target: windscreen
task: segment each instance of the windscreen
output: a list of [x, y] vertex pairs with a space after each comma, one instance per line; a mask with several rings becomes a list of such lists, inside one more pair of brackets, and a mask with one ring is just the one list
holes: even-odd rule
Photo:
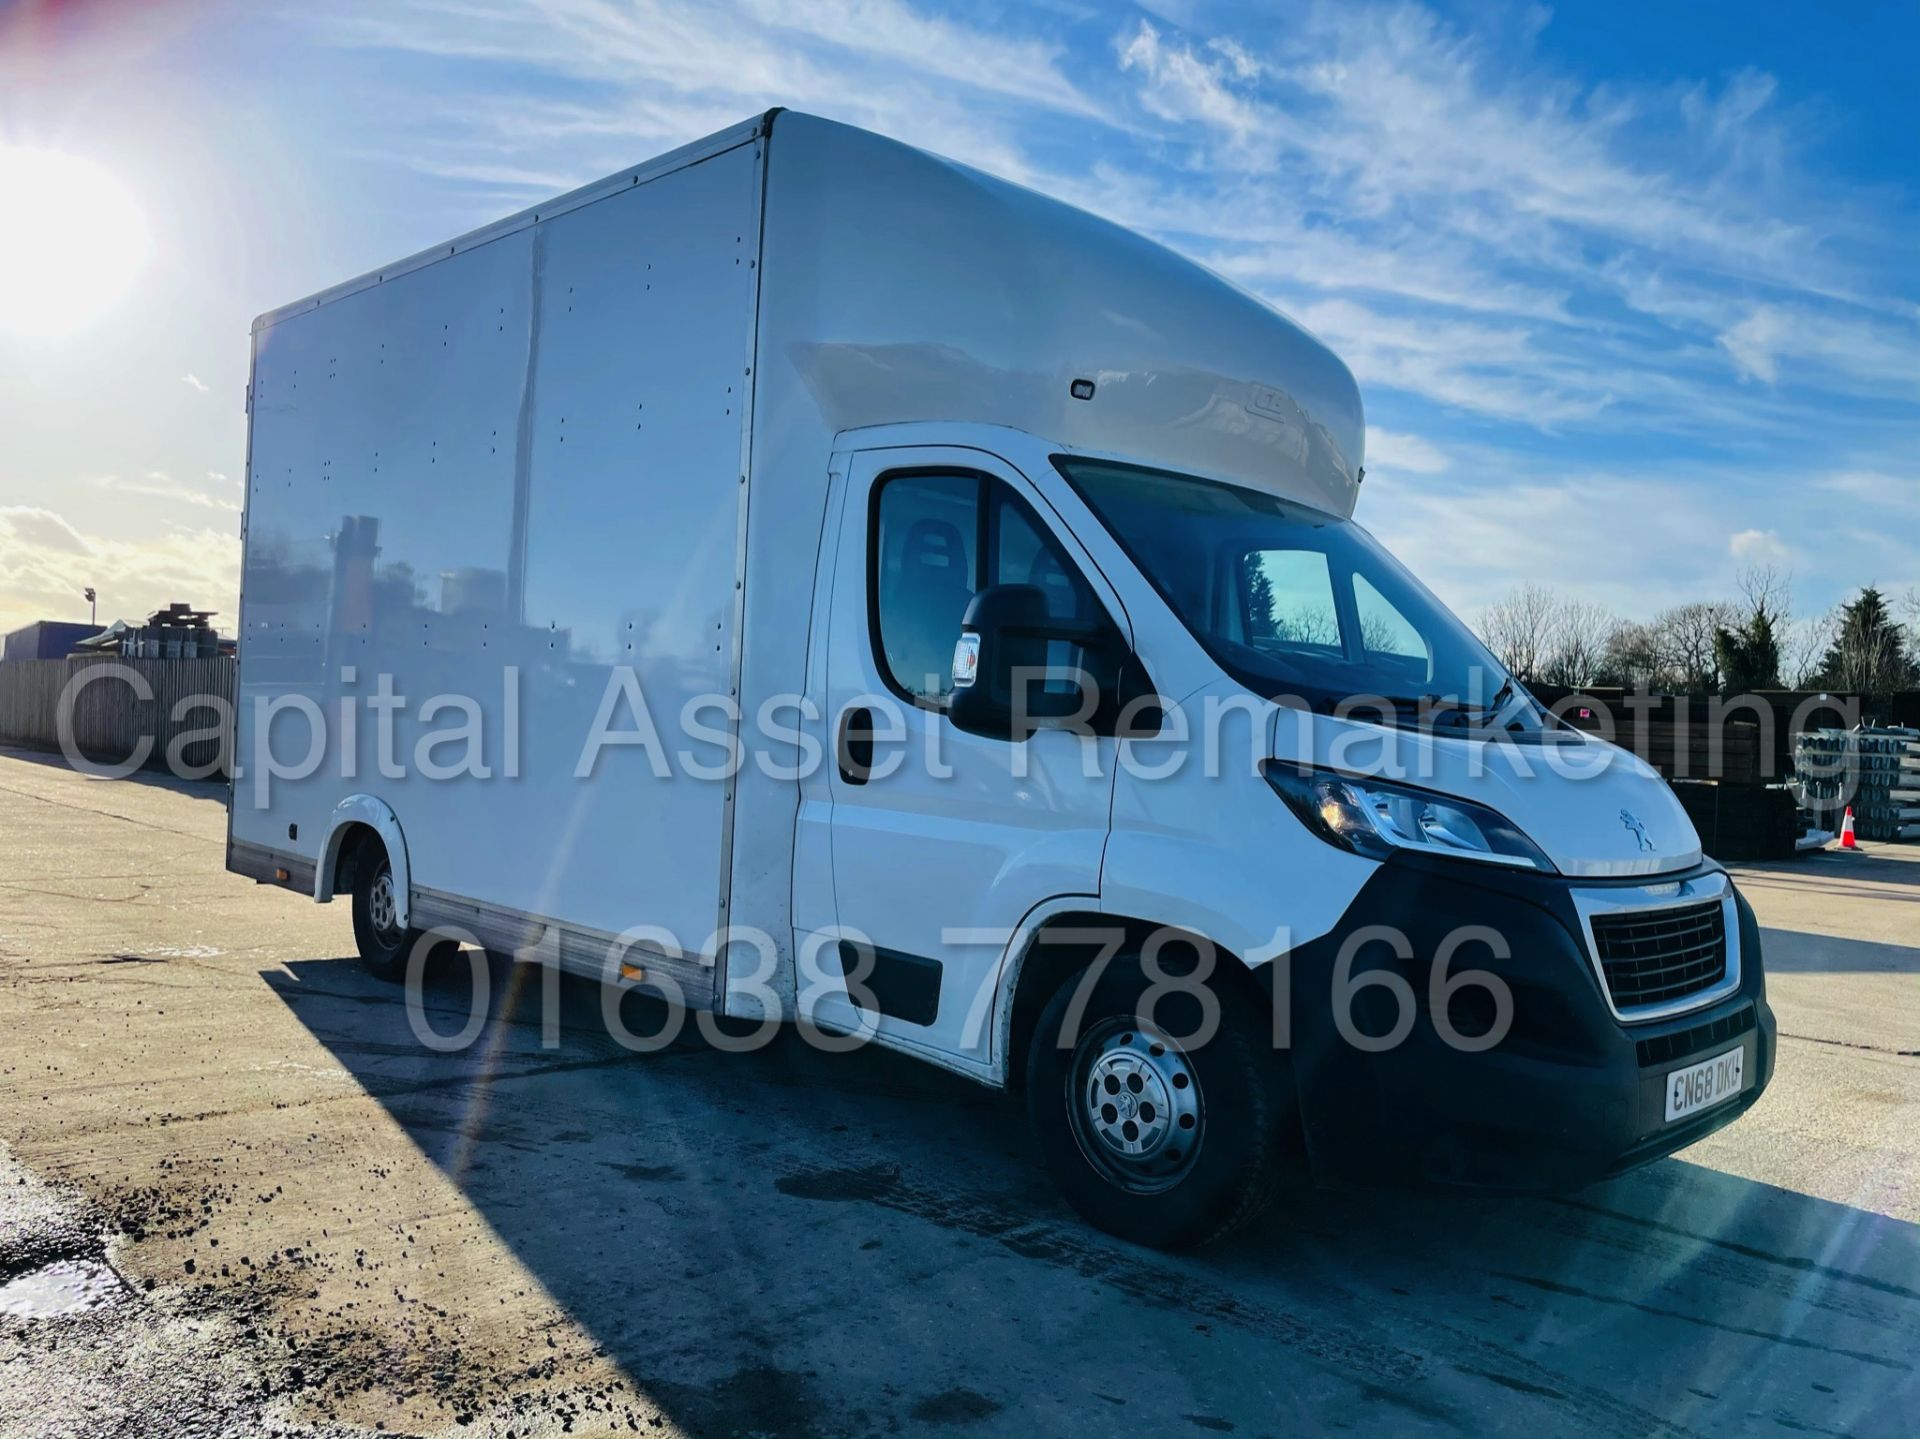
[[1386, 701], [1396, 715], [1444, 710], [1460, 723], [1480, 711], [1503, 706], [1512, 694], [1507, 673], [1478, 640], [1362, 527], [1255, 490], [1130, 465], [1061, 457], [1056, 464], [1195, 636], [1231, 675], [1257, 693], [1331, 707], [1366, 697]]

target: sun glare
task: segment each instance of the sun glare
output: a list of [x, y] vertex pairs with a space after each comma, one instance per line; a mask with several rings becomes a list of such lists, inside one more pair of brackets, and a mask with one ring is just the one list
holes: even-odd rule
[[110, 308], [130, 288], [146, 257], [149, 237], [144, 217], [130, 192], [111, 173], [87, 159], [46, 151], [0, 146], [0, 329], [31, 336], [59, 336], [78, 329]]

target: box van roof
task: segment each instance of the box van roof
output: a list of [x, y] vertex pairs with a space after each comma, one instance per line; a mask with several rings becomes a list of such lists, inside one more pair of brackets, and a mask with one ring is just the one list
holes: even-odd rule
[[796, 424], [836, 431], [917, 420], [985, 423], [1019, 429], [1064, 445], [1265, 489], [1342, 517], [1353, 510], [1363, 460], [1364, 418], [1358, 388], [1344, 363], [1306, 330], [1247, 291], [1154, 241], [1030, 189], [851, 126], [796, 112], [776, 110], [261, 317], [255, 331], [746, 144], [755, 145], [762, 196], [755, 435]]
[[[901, 420], [968, 420], [1017, 428], [1062, 443], [1280, 492], [1323, 511], [1350, 514], [1363, 453], [1364, 423], [1358, 389], [1345, 364], [1308, 332], [1248, 292], [1160, 244], [1040, 193], [859, 129], [805, 115], [783, 112], [774, 125], [767, 185], [761, 364], [792, 363], [833, 430]], [[1073, 398], [1075, 381], [1092, 381], [1093, 399]]]

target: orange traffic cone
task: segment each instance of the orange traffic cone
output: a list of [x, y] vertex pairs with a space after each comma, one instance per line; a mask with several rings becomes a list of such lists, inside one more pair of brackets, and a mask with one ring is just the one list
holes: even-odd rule
[[1858, 846], [1855, 834], [1855, 822], [1850, 804], [1845, 810], [1839, 844], [1840, 848], [1846, 850], [1857, 850]]

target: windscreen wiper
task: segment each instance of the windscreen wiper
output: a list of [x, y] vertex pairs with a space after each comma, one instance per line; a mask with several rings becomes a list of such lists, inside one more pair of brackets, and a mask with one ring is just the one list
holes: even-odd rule
[[1496, 692], [1488, 706], [1483, 710], [1482, 725], [1490, 725], [1508, 700], [1515, 693], [1515, 681], [1509, 676]]
[[1468, 724], [1468, 714], [1472, 707], [1436, 694], [1430, 694], [1415, 696], [1382, 696], [1378, 697], [1397, 710], [1409, 710], [1419, 719], [1435, 720], [1444, 715], [1453, 716], [1453, 724], [1462, 725]]

